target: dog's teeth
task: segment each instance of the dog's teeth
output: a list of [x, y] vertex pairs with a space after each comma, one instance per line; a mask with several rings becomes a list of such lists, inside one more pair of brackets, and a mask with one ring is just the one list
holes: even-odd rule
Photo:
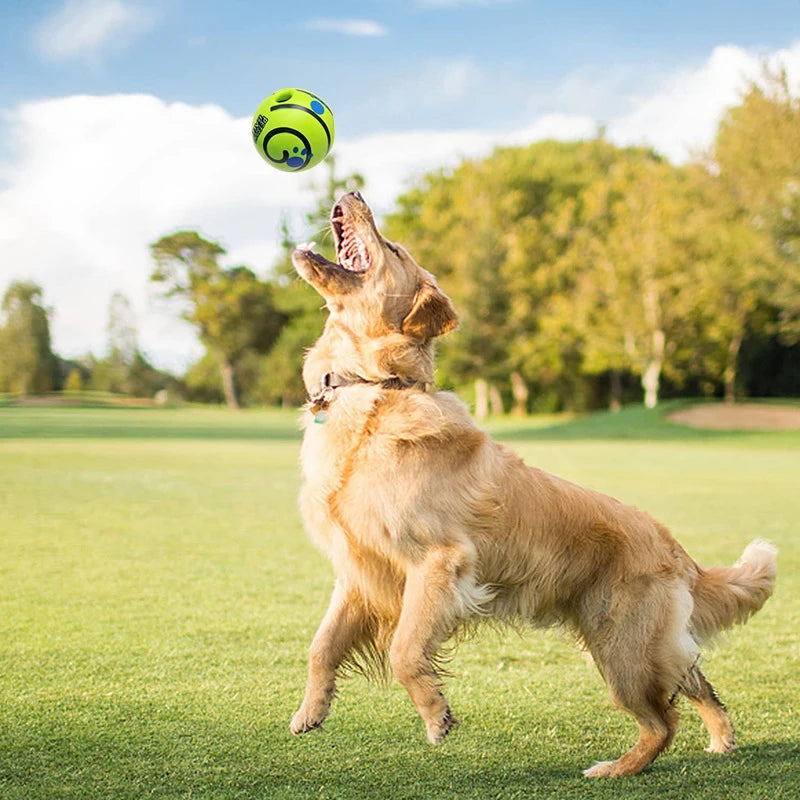
[[307, 243], [301, 243], [297, 245], [297, 249], [310, 251], [313, 250], [317, 243], [312, 241]]

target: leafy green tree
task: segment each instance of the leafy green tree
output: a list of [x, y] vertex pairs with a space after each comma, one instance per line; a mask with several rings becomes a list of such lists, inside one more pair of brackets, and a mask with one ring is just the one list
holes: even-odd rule
[[[759, 81], [751, 83], [740, 104], [729, 109], [719, 126], [708, 160], [738, 214], [755, 231], [769, 236], [773, 247], [768, 280], [758, 273], [750, 285], [778, 309], [778, 329], [788, 343], [800, 341], [800, 97], [792, 90], [785, 69], [772, 72], [765, 68]], [[756, 249], [758, 261], [764, 260], [760, 241]], [[745, 252], [742, 260], [750, 260]]]
[[388, 236], [403, 243], [422, 265], [434, 273], [457, 307], [461, 322], [459, 334], [442, 344], [441, 368], [447, 380], [459, 383], [476, 381], [477, 415], [485, 416], [490, 385], [508, 378], [508, 342], [503, 334], [508, 318], [509, 296], [500, 274], [505, 253], [505, 229], [500, 221], [504, 213], [502, 185], [491, 177], [491, 167], [479, 161], [467, 160], [451, 173], [441, 171], [427, 175], [420, 184], [398, 200], [399, 211], [387, 218], [386, 228]]
[[150, 363], [142, 352], [137, 349], [130, 363], [127, 367], [126, 382], [126, 390], [129, 395], [136, 397], [153, 398], [158, 391], [167, 390], [173, 398], [181, 397], [181, 386], [177, 378], [168, 372], [158, 369]]
[[572, 274], [572, 290], [555, 299], [559, 317], [581, 336], [583, 368], [594, 375], [610, 370], [629, 371], [640, 377], [646, 406], [652, 408], [657, 404], [662, 376], [666, 368], [677, 381], [685, 377], [684, 365], [696, 340], [700, 314], [700, 298], [697, 290], [703, 265], [697, 262], [698, 238], [703, 228], [694, 217], [700, 207], [696, 200], [697, 190], [690, 172], [653, 157], [628, 159], [615, 165], [606, 177], [591, 183], [582, 196], [582, 224], [574, 229], [572, 243], [562, 257], [559, 269]]
[[57, 363], [51, 349], [48, 313], [44, 307], [41, 287], [31, 282], [15, 281], [8, 288], [3, 299], [0, 332], [0, 390], [25, 394], [46, 392], [53, 389], [56, 375]]
[[694, 196], [695, 207], [691, 219], [695, 227], [693, 237], [696, 281], [692, 289], [698, 294], [699, 309], [702, 316], [696, 350], [702, 361], [693, 365], [695, 370], [705, 373], [722, 382], [725, 402], [731, 403], [735, 401], [740, 352], [747, 335], [764, 335], [766, 331], [766, 317], [760, 313], [769, 283], [774, 273], [775, 257], [770, 235], [764, 230], [752, 225], [745, 214], [735, 204], [718, 177], [698, 168], [692, 170], [698, 191]]
[[273, 285], [259, 280], [251, 270], [243, 266], [224, 269], [217, 261], [226, 252], [218, 243], [205, 240], [193, 231], [183, 231], [161, 238], [151, 246], [155, 267], [150, 280], [164, 284], [164, 296], [181, 298], [185, 304], [184, 318], [196, 327], [201, 340], [218, 362], [226, 402], [230, 407], [239, 408], [235, 382], [235, 368], [238, 361], [250, 350], [266, 354], [275, 342], [286, 319], [285, 315], [276, 308]]
[[582, 382], [576, 336], [562, 326], [558, 339], [543, 324], [552, 303], [570, 283], [570, 277], [553, 269], [560, 254], [569, 246], [581, 191], [626, 153], [599, 138], [588, 142], [566, 143], [546, 140], [529, 146], [499, 149], [486, 159], [466, 161], [453, 170], [431, 173], [398, 200], [396, 212], [387, 219], [388, 234], [406, 244], [422, 265], [434, 272], [454, 301], [462, 319], [461, 330], [441, 344], [445, 376], [457, 384], [472, 379], [511, 388], [517, 413], [527, 411], [531, 386], [539, 396], [556, 390], [559, 406], [573, 403]]
[[197, 361], [190, 365], [184, 376], [184, 380], [188, 399], [195, 402], [219, 404], [225, 401], [218, 361], [208, 352]]
[[[511, 231], [506, 273], [511, 300], [511, 361], [515, 368], [511, 379], [518, 386], [522, 377], [535, 390], [537, 406], [543, 409], [584, 408], [596, 405], [602, 382], [597, 373], [585, 373], [582, 339], [574, 324], [573, 314], [566, 300], [573, 289], [576, 277], [572, 270], [562, 268], [561, 258], [573, 244], [575, 232], [582, 224], [584, 193], [591, 184], [606, 177], [617, 164], [653, 156], [650, 151], [640, 148], [618, 148], [604, 140], [600, 130], [596, 138], [581, 143], [541, 142], [527, 148], [509, 150], [509, 165], [505, 170], [520, 200], [518, 219]], [[615, 372], [612, 367], [612, 386]]]
[[73, 368], [69, 374], [65, 383], [64, 390], [68, 392], [80, 392], [83, 388], [83, 382], [80, 370], [77, 368]]

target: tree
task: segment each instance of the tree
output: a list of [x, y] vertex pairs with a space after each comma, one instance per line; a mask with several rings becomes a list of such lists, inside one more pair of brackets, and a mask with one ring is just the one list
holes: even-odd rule
[[692, 217], [695, 227], [693, 256], [696, 262], [696, 282], [693, 289], [697, 294], [702, 316], [699, 346], [706, 345], [704, 370], [722, 379], [725, 403], [733, 403], [736, 395], [739, 355], [748, 332], [761, 335], [765, 333], [764, 315], [758, 313], [775, 266], [774, 252], [769, 234], [751, 224], [746, 214], [736, 206], [719, 177], [696, 168], [692, 170], [698, 191], [694, 196], [695, 210]]
[[107, 327], [109, 358], [124, 365], [129, 365], [133, 360], [138, 349], [138, 338], [135, 318], [131, 304], [128, 298], [120, 292], [116, 292], [112, 295], [109, 305], [109, 314]]
[[494, 410], [503, 412], [496, 385], [508, 381], [510, 337], [504, 334], [508, 329], [510, 300], [508, 288], [503, 276], [509, 230], [513, 227], [515, 198], [502, 178], [508, 173], [499, 170], [495, 158], [488, 161], [466, 160], [453, 171], [442, 170], [426, 175], [418, 185], [397, 200], [397, 211], [386, 219], [386, 235], [404, 244], [423, 267], [433, 272], [456, 306], [460, 319], [460, 331], [441, 344], [440, 370], [445, 374], [445, 382], [463, 383], [474, 382], [476, 395], [476, 415], [480, 418], [487, 414], [492, 394]]
[[[549, 410], [568, 408], [579, 409], [594, 406], [603, 390], [601, 373], [587, 373], [584, 367], [582, 338], [576, 327], [569, 299], [577, 276], [560, 261], [574, 242], [575, 232], [582, 224], [584, 194], [590, 185], [605, 178], [618, 164], [634, 159], [651, 158], [653, 153], [643, 148], [618, 148], [603, 139], [603, 130], [595, 138], [588, 141], [567, 143], [548, 141], [509, 150], [505, 170], [512, 189], [519, 197], [516, 222], [510, 231], [506, 275], [511, 300], [510, 359], [515, 368], [511, 375], [513, 383], [519, 386], [522, 379], [534, 389], [538, 407]], [[622, 383], [614, 367], [609, 369], [612, 388]]]
[[603, 176], [614, 162], [640, 150], [621, 150], [599, 138], [588, 142], [541, 141], [526, 147], [500, 148], [486, 159], [466, 161], [453, 170], [431, 173], [397, 201], [398, 210], [387, 219], [387, 233], [407, 245], [422, 265], [435, 273], [461, 314], [461, 330], [442, 344], [442, 365], [447, 376], [456, 382], [471, 380], [510, 387], [517, 414], [528, 409], [530, 388], [534, 388], [539, 399], [555, 391], [554, 406], [571, 407], [582, 404], [583, 384], [576, 335], [562, 326], [556, 338], [545, 324], [553, 302], [571, 285], [571, 275], [553, 269], [559, 257], [570, 244], [581, 192], [594, 180]]
[[130, 301], [123, 293], [115, 292], [109, 302], [106, 330], [107, 334], [107, 353], [105, 358], [93, 362], [91, 378], [91, 387], [97, 390], [128, 394], [136, 394], [131, 388], [129, 379], [131, 367], [138, 353], [137, 333], [135, 319]]
[[502, 335], [508, 320], [509, 296], [502, 274], [507, 226], [500, 223], [507, 210], [504, 206], [501, 182], [490, 179], [491, 167], [481, 162], [469, 160], [464, 162], [451, 174], [443, 171], [429, 175], [417, 189], [399, 199], [400, 210], [386, 221], [389, 236], [403, 242], [424, 267], [434, 272], [457, 307], [461, 323], [458, 338], [443, 343], [441, 366], [449, 380], [461, 383], [474, 380], [476, 391], [476, 415], [483, 418], [487, 412], [492, 384], [508, 379], [508, 339]]
[[267, 353], [276, 340], [286, 319], [274, 304], [274, 286], [259, 280], [251, 270], [242, 265], [224, 270], [217, 261], [226, 252], [218, 243], [206, 240], [193, 231], [183, 231], [161, 238], [151, 246], [155, 267], [150, 279], [165, 285], [164, 296], [182, 298], [188, 306], [182, 316], [197, 328], [201, 340], [218, 361], [226, 402], [230, 407], [239, 408], [234, 376], [236, 363], [250, 350]]
[[657, 405], [662, 375], [666, 366], [677, 379], [683, 377], [680, 368], [682, 348], [691, 348], [696, 333], [699, 310], [698, 280], [702, 267], [697, 258], [697, 237], [702, 227], [694, 217], [699, 207], [690, 172], [653, 157], [627, 159], [615, 165], [606, 178], [595, 181], [585, 191], [582, 200], [582, 224], [575, 229], [572, 243], [562, 257], [559, 269], [573, 274], [573, 288], [554, 305], [558, 315], [582, 337], [583, 369], [596, 374], [609, 370], [630, 371], [640, 377], [646, 407]]
[[83, 382], [80, 370], [77, 368], [73, 368], [70, 372], [65, 383], [64, 388], [65, 392], [80, 392], [83, 388]]
[[42, 289], [36, 284], [17, 280], [9, 286], [2, 301], [2, 325], [0, 329], [0, 390], [16, 392], [22, 395], [50, 391], [54, 385], [57, 366], [51, 347], [48, 314], [43, 305]]
[[[778, 329], [788, 343], [800, 341], [800, 98], [791, 88], [786, 71], [782, 69], [772, 72], [765, 67], [761, 79], [750, 84], [739, 105], [730, 108], [721, 122], [707, 162], [729, 195], [730, 201], [744, 221], [754, 231], [771, 237], [772, 249], [768, 280], [759, 274], [751, 287], [778, 309]], [[758, 243], [759, 258], [763, 260], [762, 247]]]

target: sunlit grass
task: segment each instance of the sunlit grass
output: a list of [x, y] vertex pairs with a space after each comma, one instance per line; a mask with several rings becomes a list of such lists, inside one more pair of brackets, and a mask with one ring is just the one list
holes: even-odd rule
[[302, 695], [307, 644], [325, 608], [332, 581], [328, 563], [307, 541], [296, 510], [298, 437], [295, 412], [20, 409], [0, 409], [0, 797], [4, 798], [382, 798], [786, 798], [800, 798], [800, 637], [796, 629], [800, 613], [800, 441], [795, 434], [701, 435], [672, 430], [658, 416], [629, 411], [630, 438], [620, 438], [626, 415], [593, 417], [543, 429], [513, 420], [491, 425], [494, 431], [532, 463], [646, 508], [668, 524], [689, 551], [703, 563], [732, 563], [750, 539], [765, 535], [780, 547], [778, 591], [761, 613], [706, 658], [706, 672], [732, 711], [741, 749], [727, 758], [705, 754], [706, 734], [688, 703], [674, 747], [641, 776], [626, 781], [590, 783], [579, 772], [596, 760], [616, 757], [636, 738], [633, 722], [609, 706], [601, 679], [569, 640], [556, 633], [486, 634], [462, 645], [452, 660], [448, 694], [462, 724], [439, 749], [426, 745], [421, 723], [405, 693], [395, 684], [382, 688], [356, 678], [345, 681], [325, 730], [294, 739], [287, 724]]

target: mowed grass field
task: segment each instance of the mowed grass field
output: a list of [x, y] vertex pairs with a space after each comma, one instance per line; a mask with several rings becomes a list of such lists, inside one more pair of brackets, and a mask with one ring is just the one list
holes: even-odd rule
[[704, 433], [671, 425], [658, 413], [634, 409], [557, 424], [506, 419], [490, 429], [529, 462], [647, 509], [667, 524], [701, 564], [732, 563], [754, 537], [767, 537], [780, 547], [778, 591], [759, 614], [706, 655], [704, 670], [730, 708], [741, 749], [729, 756], [706, 755], [707, 736], [693, 707], [684, 700], [682, 725], [673, 747], [640, 777], [590, 783], [580, 772], [595, 761], [617, 757], [635, 741], [632, 719], [612, 708], [596, 670], [565, 635], [559, 632], [485, 633], [459, 647], [450, 665], [449, 696], [460, 725], [438, 749], [428, 745], [412, 703], [396, 683], [379, 687], [356, 677], [344, 681], [325, 729], [295, 739], [288, 732], [289, 719], [302, 698], [307, 645], [325, 610], [333, 579], [328, 563], [307, 541], [296, 508], [299, 436], [294, 412], [38, 409], [0, 408], [0, 798], [233, 798], [379, 800], [434, 798], [708, 798], [797, 800], [800, 796], [800, 433]]

